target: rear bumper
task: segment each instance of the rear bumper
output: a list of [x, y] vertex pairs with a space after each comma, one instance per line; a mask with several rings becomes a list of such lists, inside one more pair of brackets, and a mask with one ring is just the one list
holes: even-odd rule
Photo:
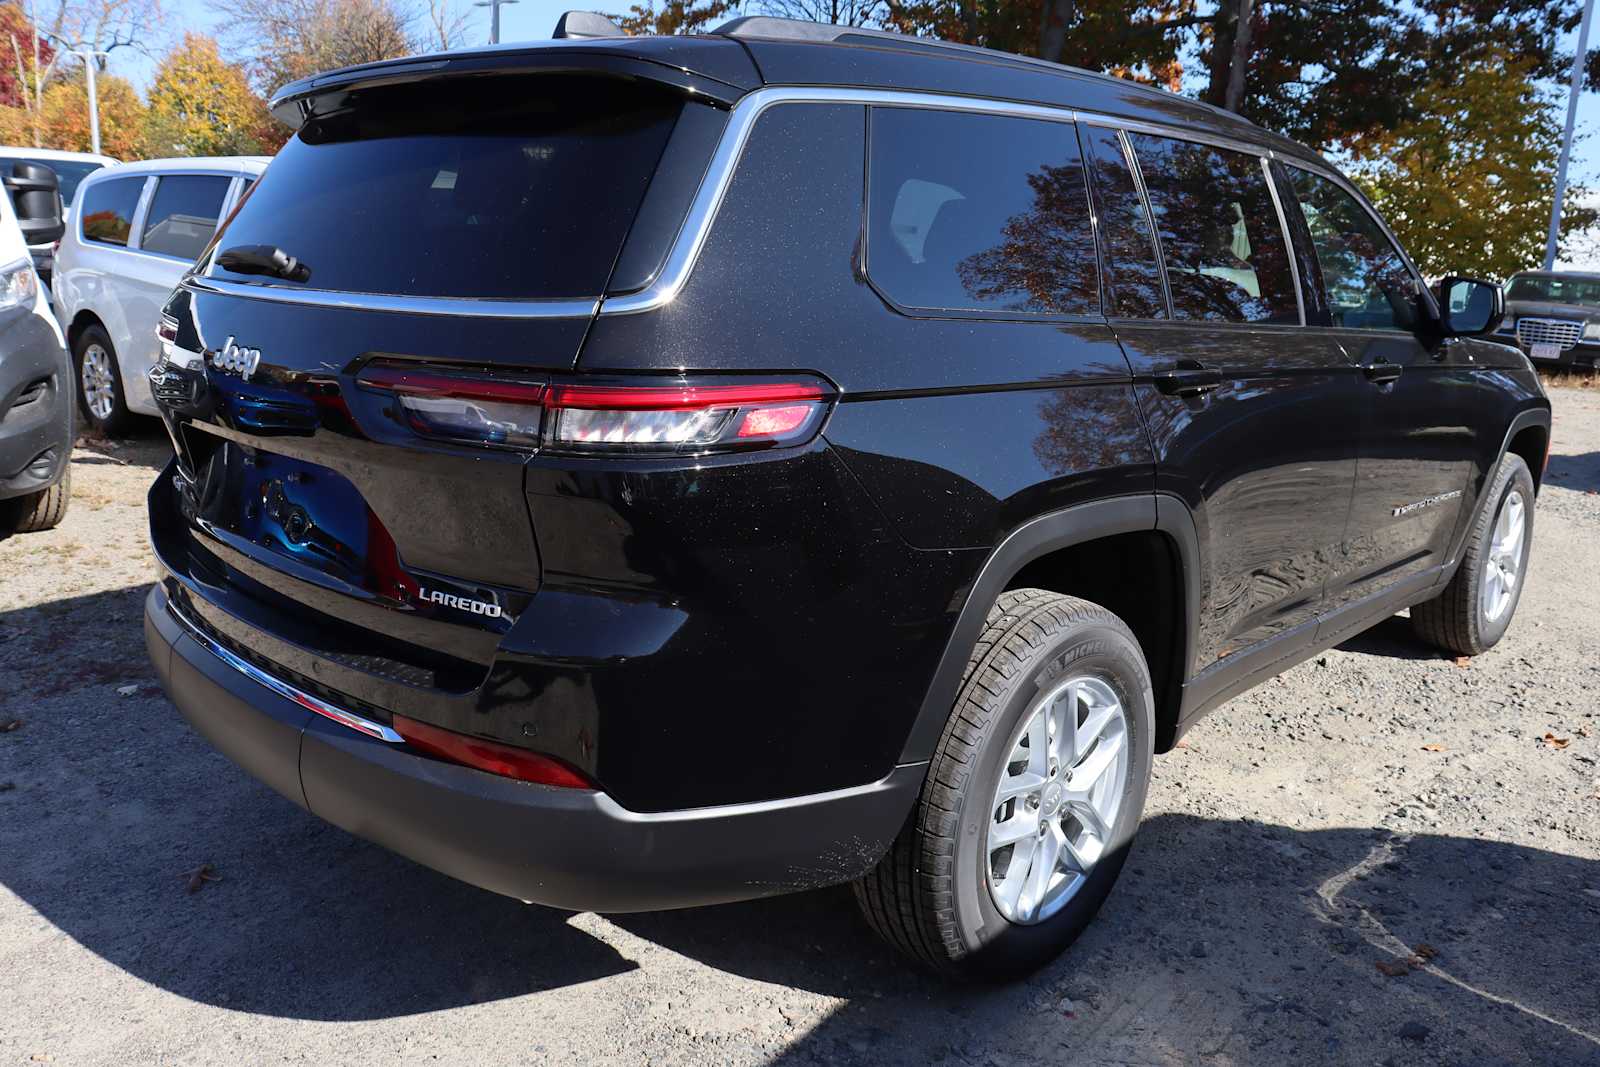
[[722, 903], [835, 884], [861, 876], [877, 862], [898, 832], [922, 783], [924, 765], [904, 766], [866, 786], [775, 801], [654, 813], [630, 812], [603, 792], [553, 788], [519, 782], [422, 756], [402, 745], [376, 740], [330, 721], [244, 675], [199, 643], [169, 609], [165, 592], [158, 584], [147, 597], [145, 629], [150, 655], [174, 703], [196, 729], [243, 768], [299, 805], [342, 828], [462, 881], [526, 901], [579, 911], [628, 912]]
[[[72, 436], [72, 381], [67, 358], [54, 328], [41, 315], [21, 310], [0, 315], [0, 500], [43, 490], [57, 482], [70, 459]], [[34, 392], [34, 385], [45, 382], [42, 392]], [[25, 395], [34, 397], [23, 403], [16, 402]]]

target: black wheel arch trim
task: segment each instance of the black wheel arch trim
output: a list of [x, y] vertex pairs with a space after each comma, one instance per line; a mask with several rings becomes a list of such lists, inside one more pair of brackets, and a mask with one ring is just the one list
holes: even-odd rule
[[[1512, 441], [1522, 430], [1537, 427], [1545, 432], [1545, 459], [1547, 461], [1551, 444], [1552, 417], [1550, 408], [1547, 404], [1526, 408], [1512, 418], [1503, 437], [1501, 446], [1492, 465], [1487, 469], [1478, 490], [1473, 509], [1459, 524], [1453, 536], [1450, 552], [1444, 565], [1437, 585], [1441, 587], [1450, 581], [1465, 550], [1466, 543], [1489, 489], [1494, 483]], [[1543, 461], [1537, 470], [1530, 466], [1536, 494], [1542, 487]]]
[[1177, 705], [1192, 662], [1201, 584], [1201, 563], [1197, 527], [1188, 507], [1175, 495], [1151, 493], [1120, 496], [1086, 502], [1036, 517], [1012, 530], [991, 552], [963, 595], [965, 600], [897, 763], [920, 763], [931, 758], [954, 701], [989, 610], [1014, 576], [1030, 563], [1050, 553], [1117, 534], [1158, 531], [1167, 535], [1176, 551], [1184, 603], [1178, 606], [1181, 613], [1181, 663], [1171, 672], [1164, 692], [1156, 693], [1158, 716], [1156, 747], [1159, 752], [1175, 740]]

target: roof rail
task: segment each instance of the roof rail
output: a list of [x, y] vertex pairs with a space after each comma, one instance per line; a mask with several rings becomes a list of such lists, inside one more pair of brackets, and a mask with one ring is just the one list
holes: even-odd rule
[[[1171, 96], [1170, 91], [1108, 74], [1000, 50], [883, 30], [821, 23], [770, 16], [742, 16], [721, 24], [709, 33], [739, 38], [848, 44], [893, 48], [936, 55], [963, 56], [976, 61], [1007, 65], [1112, 82], [1126, 88], [1149, 94]], [[1215, 105], [1186, 98], [1186, 102], [1232, 119], [1240, 119], [1237, 115]]]
[[934, 37], [922, 37], [891, 31], [852, 26], [821, 23], [771, 16], [742, 16], [721, 24], [709, 33], [740, 38], [862, 44], [927, 52], [964, 54], [978, 59], [1035, 67], [1056, 71], [1070, 71], [1076, 74], [1090, 73], [1045, 60], [978, 46], [952, 42]]
[[622, 29], [604, 15], [588, 11], [572, 10], [564, 13], [560, 16], [552, 34], [552, 39], [581, 39], [620, 37], [627, 35]]

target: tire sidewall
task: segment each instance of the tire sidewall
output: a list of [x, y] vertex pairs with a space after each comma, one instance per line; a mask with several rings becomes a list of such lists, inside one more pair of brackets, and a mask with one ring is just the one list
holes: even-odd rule
[[[1063, 631], [1045, 654], [1033, 658], [1006, 689], [1003, 710], [993, 719], [961, 799], [953, 872], [953, 905], [969, 963], [977, 970], [1005, 974], [1042, 964], [1060, 953], [1090, 921], [1115, 883], [1142, 814], [1153, 758], [1154, 706], [1148, 672], [1137, 644], [1121, 629], [1100, 622]], [[1127, 714], [1129, 767], [1118, 817], [1103, 857], [1073, 897], [1049, 920], [1028, 926], [1012, 924], [996, 909], [988, 885], [986, 847], [989, 806], [1009, 752], [1006, 744], [1040, 695], [1069, 675], [1094, 674], [1113, 686]]]
[[[73, 375], [73, 388], [79, 410], [88, 426], [103, 433], [114, 434], [126, 426], [128, 416], [119, 359], [115, 348], [103, 328], [97, 325], [88, 327], [79, 335], [72, 349]], [[83, 366], [86, 350], [91, 344], [98, 344], [107, 352], [111, 371], [113, 395], [113, 408], [109, 417], [103, 420], [97, 418], [89, 408], [83, 385]]]
[[[1507, 453], [1502, 462], [1502, 469], [1489, 499], [1489, 505], [1480, 516], [1473, 540], [1473, 547], [1463, 560], [1462, 566], [1469, 567], [1466, 590], [1472, 614], [1472, 625], [1480, 647], [1487, 649], [1503, 637], [1515, 615], [1527, 578], [1528, 563], [1531, 557], [1535, 497], [1532, 479], [1525, 462], [1514, 453]], [[1508, 607], [1497, 620], [1490, 621], [1484, 613], [1481, 600], [1482, 586], [1485, 579], [1484, 566], [1493, 541], [1494, 529], [1502, 507], [1513, 489], [1521, 490], [1524, 500], [1524, 528], [1516, 581]]]

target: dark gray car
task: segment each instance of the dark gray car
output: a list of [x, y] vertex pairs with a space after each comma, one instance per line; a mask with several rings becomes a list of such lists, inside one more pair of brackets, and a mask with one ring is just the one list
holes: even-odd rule
[[58, 240], [62, 232], [57, 176], [45, 166], [18, 161], [3, 180], [9, 196], [0, 198], [0, 533], [42, 530], [56, 526], [64, 516], [70, 499], [70, 453], [73, 440], [72, 379], [60, 329], [44, 300], [29, 245]]
[[1600, 273], [1539, 271], [1516, 274], [1506, 284], [1507, 314], [1499, 332], [1515, 336], [1516, 342], [1537, 364], [1594, 367], [1600, 354]]

